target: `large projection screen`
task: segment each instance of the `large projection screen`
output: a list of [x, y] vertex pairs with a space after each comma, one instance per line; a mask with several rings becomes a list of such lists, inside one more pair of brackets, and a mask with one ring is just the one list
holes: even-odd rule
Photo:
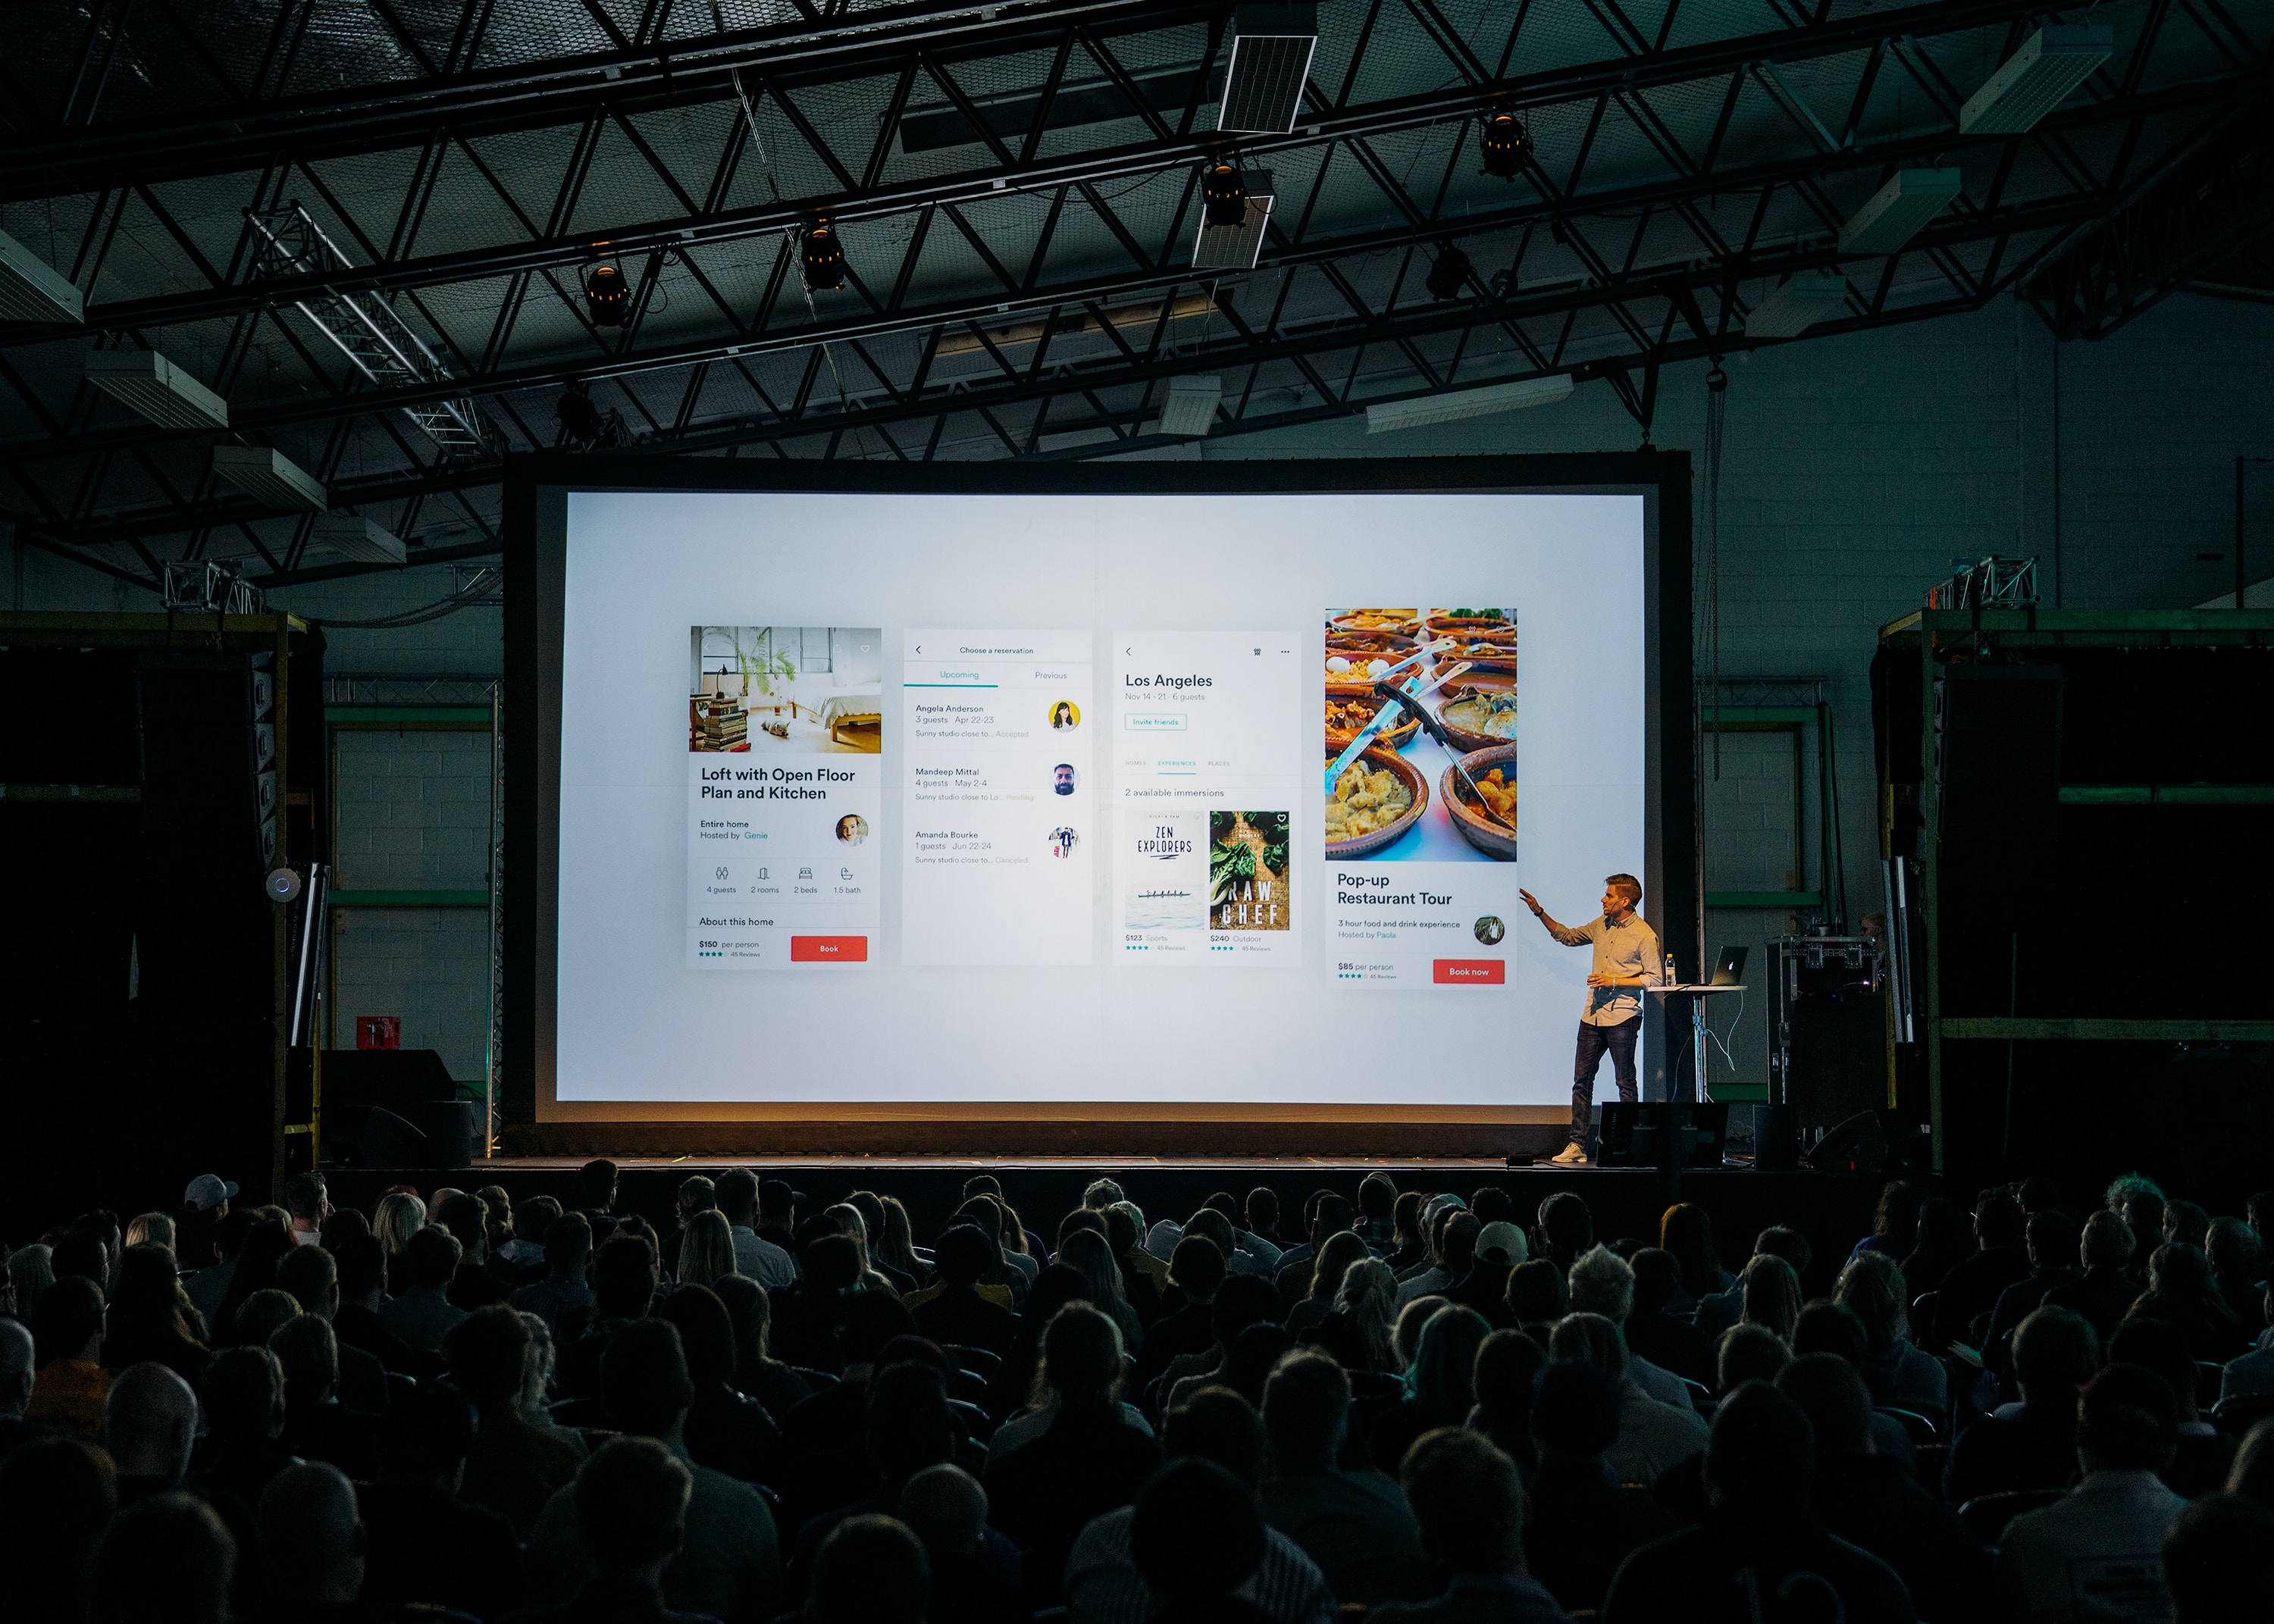
[[[536, 1121], [1105, 1119], [1545, 1121], [1568, 1110], [1573, 1035], [1590, 956], [1552, 940], [1519, 893], [1572, 926], [1594, 918], [1608, 874], [1640, 876], [1649, 918], [1687, 917], [1687, 834], [1668, 866], [1666, 698], [1688, 685], [1687, 512], [1670, 546], [1662, 456], [958, 469], [547, 461], [511, 503], [508, 738], [513, 833], [506, 872], [520, 907], [509, 970], [532, 1027], [516, 1056]], [[1382, 699], [1382, 683], [1409, 690], [1434, 728]]]

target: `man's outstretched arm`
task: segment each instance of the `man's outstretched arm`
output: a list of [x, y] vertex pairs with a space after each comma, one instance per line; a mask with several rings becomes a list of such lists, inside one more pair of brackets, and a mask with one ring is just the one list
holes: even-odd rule
[[1583, 931], [1566, 927], [1547, 915], [1538, 900], [1527, 891], [1520, 891], [1519, 894], [1535, 918], [1542, 923], [1553, 938], [1563, 945], [1571, 946], [1588, 945], [1593, 939]]

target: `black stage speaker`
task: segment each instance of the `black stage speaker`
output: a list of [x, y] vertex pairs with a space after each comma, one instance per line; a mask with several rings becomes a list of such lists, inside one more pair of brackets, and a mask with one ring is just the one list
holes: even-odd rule
[[457, 1100], [459, 1090], [437, 1050], [407, 1049], [389, 1050], [327, 1049], [323, 1057], [323, 1085], [326, 1107], [378, 1106], [409, 1116], [413, 1107], [425, 1102]]
[[1937, 885], [1932, 905], [1939, 908], [1939, 1011], [1945, 1016], [2001, 1016], [2027, 1003], [2031, 981], [2050, 981], [2057, 975], [2059, 933], [2044, 923], [2044, 909], [2015, 907], [2014, 876], [2044, 876], [2055, 847], [2061, 749], [2063, 675], [2058, 665], [1951, 665], [1938, 674], [1936, 729], [1941, 766]]
[[1886, 1164], [1889, 1154], [1886, 1139], [1879, 1112], [1866, 1110], [1832, 1128], [1807, 1156], [1807, 1165], [1811, 1170], [1862, 1174], [1878, 1173]]
[[384, 1108], [368, 1108], [366, 1119], [357, 1142], [356, 1159], [359, 1166], [369, 1169], [417, 1169], [438, 1165], [427, 1160], [425, 1135], [402, 1116]]
[[1755, 1170], [1771, 1172], [1790, 1172], [1797, 1169], [1797, 1132], [1792, 1106], [1756, 1104], [1752, 1108], [1752, 1118]]
[[1829, 1127], [1886, 1103], [1886, 994], [1845, 988], [1838, 992], [1803, 992], [1788, 1008], [1790, 1056], [1786, 1089], [1796, 1128]]
[[1600, 1106], [1597, 1166], [1657, 1166], [1662, 1168], [1721, 1168], [1726, 1153], [1728, 1106], [1725, 1103], [1621, 1101]]
[[475, 1106], [468, 1101], [424, 1101], [407, 1112], [410, 1121], [425, 1134], [425, 1153], [431, 1158], [427, 1164], [431, 1168], [460, 1169], [471, 1166], [478, 1144]]

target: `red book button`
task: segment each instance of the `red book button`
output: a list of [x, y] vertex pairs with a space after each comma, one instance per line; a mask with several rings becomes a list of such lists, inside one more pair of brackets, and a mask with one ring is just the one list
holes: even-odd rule
[[842, 936], [794, 936], [791, 939], [791, 959], [793, 962], [865, 962], [868, 956], [868, 938], [863, 935]]
[[1504, 983], [1504, 960], [1495, 959], [1437, 959], [1433, 961], [1433, 981], [1439, 984], [1501, 985]]

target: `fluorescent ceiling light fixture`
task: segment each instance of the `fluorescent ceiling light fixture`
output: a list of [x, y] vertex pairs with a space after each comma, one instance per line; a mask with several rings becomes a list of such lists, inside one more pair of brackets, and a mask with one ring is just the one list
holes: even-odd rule
[[1255, 267], [1275, 199], [1270, 190], [1272, 180], [1269, 175], [1250, 171], [1246, 177], [1248, 190], [1245, 216], [1239, 225], [1217, 226], [1209, 224], [1203, 214], [1193, 247], [1193, 267], [1196, 269], [1248, 270]]
[[1367, 432], [1375, 434], [1559, 402], [1571, 395], [1575, 383], [1569, 373], [1557, 374], [1455, 392], [1373, 404], [1367, 408]]
[[217, 476], [270, 507], [288, 510], [298, 508], [322, 513], [329, 505], [325, 487], [279, 452], [270, 447], [221, 445], [214, 447], [213, 470]]
[[1744, 331], [1749, 338], [1788, 338], [1796, 336], [1816, 323], [1846, 312], [1849, 289], [1845, 278], [1835, 273], [1803, 273], [1768, 294], [1747, 316]]
[[364, 515], [326, 515], [314, 522], [309, 548], [358, 562], [401, 565], [406, 559], [405, 543]]
[[1171, 377], [1161, 409], [1156, 432], [1163, 434], [1185, 437], [1204, 436], [1212, 429], [1222, 396], [1222, 379], [1218, 376], [1186, 376]]
[[1962, 191], [1962, 171], [1954, 168], [1900, 169], [1841, 229], [1838, 246], [1842, 253], [1887, 254], [1898, 251]]
[[1317, 43], [1317, 6], [1314, 4], [1240, 4], [1234, 11], [1232, 41], [1219, 109], [1219, 131], [1285, 133], [1292, 130]]
[[93, 350], [86, 355], [84, 376], [88, 384], [114, 398], [152, 424], [164, 428], [228, 428], [228, 402], [158, 352], [144, 350]]
[[19, 241], [0, 232], [0, 320], [25, 322], [79, 324], [84, 319], [84, 298], [77, 287]]
[[2113, 54], [2112, 26], [2046, 25], [2029, 39], [1960, 109], [1959, 128], [1965, 134], [2009, 134], [2028, 132]]

